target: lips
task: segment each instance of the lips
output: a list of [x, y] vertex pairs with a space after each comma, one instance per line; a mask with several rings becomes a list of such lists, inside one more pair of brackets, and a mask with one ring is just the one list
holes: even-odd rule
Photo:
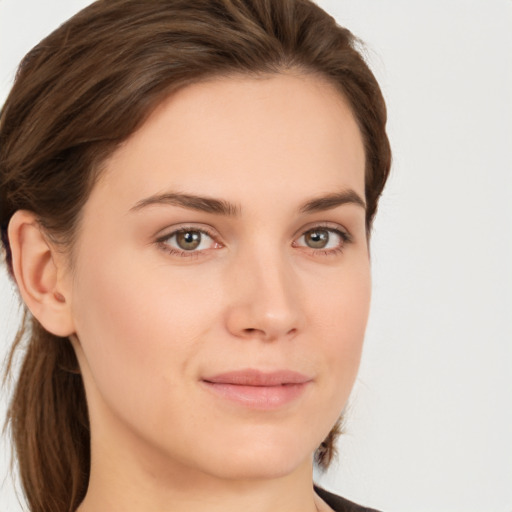
[[228, 372], [202, 378], [202, 384], [219, 398], [226, 400], [232, 403], [246, 407], [263, 410], [281, 408], [297, 400], [312, 382], [312, 378], [301, 373], [289, 370], [283, 370], [268, 372], [252, 369], [244, 369], [244, 370]]

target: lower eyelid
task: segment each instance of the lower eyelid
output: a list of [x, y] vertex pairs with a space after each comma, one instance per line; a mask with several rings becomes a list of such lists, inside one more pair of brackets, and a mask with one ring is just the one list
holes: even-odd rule
[[341, 246], [330, 249], [311, 249], [314, 255], [327, 256], [335, 256], [344, 252], [345, 248], [343, 245]]
[[205, 252], [203, 251], [187, 251], [179, 250], [173, 247], [163, 244], [159, 244], [161, 245], [161, 249], [168, 254], [175, 256], [182, 257], [190, 258], [195, 257], [199, 257], [201, 253]]

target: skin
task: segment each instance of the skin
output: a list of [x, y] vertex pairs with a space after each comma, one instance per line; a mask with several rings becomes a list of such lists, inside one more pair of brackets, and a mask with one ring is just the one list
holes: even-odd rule
[[[91, 422], [92, 464], [89, 491], [78, 512], [110, 510], [137, 511], [200, 511], [307, 512], [329, 509], [312, 490], [312, 456], [343, 410], [357, 374], [370, 301], [370, 274], [364, 207], [353, 200], [356, 195], [364, 199], [364, 149], [359, 129], [343, 97], [329, 84], [312, 75], [286, 73], [256, 78], [228, 77], [188, 86], [164, 101], [140, 129], [113, 154], [85, 206], [71, 272], [67, 271], [64, 256], [53, 249], [28, 212], [17, 212], [10, 225], [15, 272], [25, 302], [49, 331], [70, 336], [77, 354], [86, 389]], [[204, 377], [247, 368], [271, 371], [286, 369], [300, 372], [311, 379], [301, 394], [289, 403], [271, 410], [247, 407], [218, 396], [204, 386]], [[231, 203], [231, 214], [212, 213], [169, 202], [141, 206], [141, 201], [168, 192], [212, 198]], [[173, 231], [186, 227], [190, 236], [206, 229], [198, 248], [184, 251]], [[349, 201], [304, 211], [303, 205], [317, 198], [350, 192]], [[315, 249], [314, 227], [328, 245]], [[345, 242], [336, 229], [350, 237]]]

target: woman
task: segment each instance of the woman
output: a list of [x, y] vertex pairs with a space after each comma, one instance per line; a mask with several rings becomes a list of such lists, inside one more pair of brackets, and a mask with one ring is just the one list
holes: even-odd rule
[[390, 169], [390, 151], [385, 129], [385, 106], [376, 80], [355, 48], [355, 38], [316, 5], [306, 0], [116, 0], [95, 2], [63, 25], [26, 56], [2, 112], [0, 137], [1, 227], [7, 265], [26, 307], [27, 348], [8, 415], [23, 485], [31, 511], [271, 511], [368, 510], [312, 486], [313, 463], [326, 468], [333, 456], [340, 416], [357, 373], [370, 300], [369, 236], [378, 201]]

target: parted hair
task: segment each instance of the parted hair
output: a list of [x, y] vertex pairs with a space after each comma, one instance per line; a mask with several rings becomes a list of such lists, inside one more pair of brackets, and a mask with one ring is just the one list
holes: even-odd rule
[[[378, 201], [390, 171], [391, 155], [386, 130], [386, 108], [379, 85], [360, 52], [361, 43], [311, 0], [99, 0], [79, 12], [32, 49], [21, 62], [11, 91], [0, 113], [0, 224], [3, 253], [9, 274], [13, 277], [12, 257], [6, 229], [13, 212], [22, 209], [32, 211], [53, 242], [71, 255], [84, 206], [107, 158], [139, 127], [165, 98], [180, 88], [209, 78], [236, 75], [259, 76], [292, 70], [317, 75], [333, 84], [350, 106], [362, 134], [366, 159], [365, 184], [367, 233], [371, 228]], [[86, 494], [90, 470], [90, 434], [86, 398], [80, 371], [71, 342], [47, 332], [25, 307], [22, 322], [7, 361], [7, 375], [13, 375], [17, 353], [20, 360], [6, 421], [12, 439], [24, 493], [32, 512], [74, 512]], [[335, 454], [335, 442], [340, 430], [339, 421], [315, 453], [318, 466], [326, 468]]]

